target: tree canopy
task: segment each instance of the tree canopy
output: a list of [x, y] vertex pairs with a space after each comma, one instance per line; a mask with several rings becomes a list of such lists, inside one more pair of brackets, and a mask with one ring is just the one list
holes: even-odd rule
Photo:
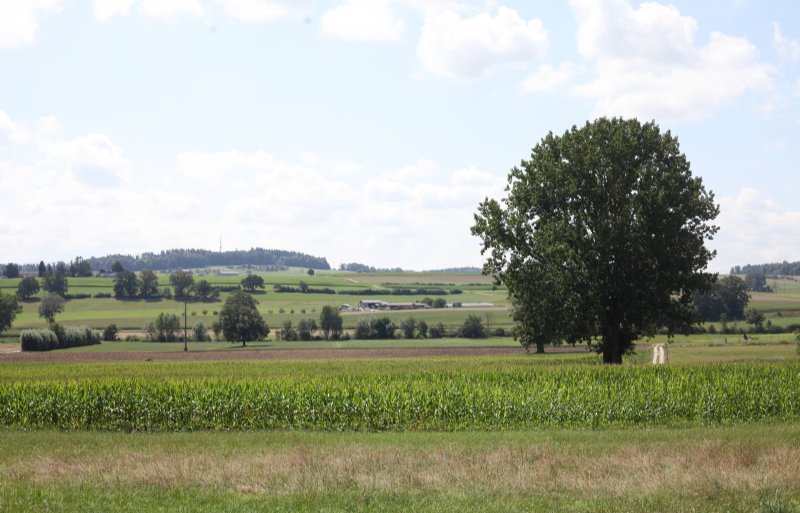
[[48, 322], [53, 323], [57, 314], [63, 312], [65, 303], [64, 299], [60, 295], [53, 293], [48, 293], [44, 295], [39, 304], [38, 311], [39, 316], [47, 320]]
[[574, 127], [560, 136], [550, 133], [533, 148], [529, 159], [512, 169], [508, 177], [507, 196], [499, 202], [488, 198], [481, 203], [471, 232], [482, 239], [482, 253], [488, 257], [483, 270], [508, 287], [515, 321], [525, 327], [518, 336], [577, 342], [594, 340], [606, 363], [620, 363], [639, 337], [653, 335], [660, 327], [674, 332], [695, 321], [693, 294], [708, 287], [714, 276], [704, 271], [714, 254], [704, 244], [718, 229], [710, 223], [719, 213], [711, 192], [706, 191], [700, 178], [692, 176], [688, 159], [680, 152], [677, 139], [651, 122], [601, 118], [580, 128]]
[[260, 340], [267, 336], [270, 330], [257, 309], [258, 302], [251, 296], [240, 290], [237, 290], [230, 294], [226, 299], [219, 313], [219, 321], [221, 325], [223, 334], [228, 341], [233, 342], [240, 341], [244, 347], [247, 341], [255, 341]]
[[0, 291], [0, 333], [11, 327], [16, 317], [22, 310], [22, 305], [19, 304], [16, 297], [9, 295], [4, 295]]
[[343, 322], [342, 317], [338, 309], [329, 305], [324, 305], [320, 313], [320, 329], [322, 330], [325, 340], [328, 340], [331, 336], [335, 339], [339, 338], [343, 331]]

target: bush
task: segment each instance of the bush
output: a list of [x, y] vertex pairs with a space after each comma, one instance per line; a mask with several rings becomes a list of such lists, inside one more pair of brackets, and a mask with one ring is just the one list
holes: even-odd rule
[[492, 331], [492, 335], [496, 337], [505, 337], [507, 334], [505, 329], [503, 328], [497, 328]]
[[102, 341], [117, 341], [117, 336], [118, 330], [116, 324], [112, 324], [108, 325], [103, 332], [102, 337]]
[[481, 318], [482, 317], [472, 314], [465, 319], [459, 331], [459, 336], [472, 339], [481, 338], [486, 338], [487, 334], [486, 329]]
[[432, 339], [436, 339], [443, 338], [446, 334], [446, 330], [444, 324], [440, 322], [436, 324], [429, 327], [428, 333], [428, 337]]
[[21, 351], [47, 351], [59, 348], [58, 338], [54, 332], [50, 330], [24, 330], [20, 333]]
[[87, 327], [63, 327], [54, 323], [49, 330], [24, 330], [20, 335], [21, 347], [23, 351], [46, 351], [65, 348], [99, 344], [101, 338], [100, 333]]
[[95, 298], [110, 298], [113, 296], [109, 293], [97, 293], [92, 296]]
[[77, 327], [69, 326], [64, 329], [64, 336], [63, 340], [59, 340], [59, 348], [65, 348], [101, 344], [101, 334], [97, 331], [92, 330], [88, 327], [82, 326]]

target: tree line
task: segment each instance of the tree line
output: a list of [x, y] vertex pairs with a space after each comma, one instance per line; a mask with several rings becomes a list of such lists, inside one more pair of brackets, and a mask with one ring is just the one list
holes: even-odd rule
[[800, 261], [794, 262], [783, 261], [779, 263], [753, 264], [749, 264], [742, 266], [734, 266], [731, 270], [731, 274], [744, 275], [757, 275], [776, 276], [780, 275], [787, 276], [796, 276], [800, 275]]

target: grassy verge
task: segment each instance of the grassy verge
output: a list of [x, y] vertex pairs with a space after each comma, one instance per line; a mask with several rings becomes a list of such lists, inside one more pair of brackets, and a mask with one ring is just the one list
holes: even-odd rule
[[554, 430], [495, 433], [343, 433], [293, 432], [119, 434], [115, 433], [12, 432], [0, 431], [0, 441], [7, 449], [0, 453], [0, 509], [4, 511], [329, 511], [644, 511], [796, 511], [800, 502], [800, 425], [749, 425], [735, 427], [631, 430]]

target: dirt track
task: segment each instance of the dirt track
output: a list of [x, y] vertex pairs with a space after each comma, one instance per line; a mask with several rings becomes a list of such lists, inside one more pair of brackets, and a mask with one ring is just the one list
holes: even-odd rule
[[[295, 349], [239, 350], [184, 352], [63, 352], [29, 353], [12, 353], [0, 354], [0, 361], [57, 362], [151, 361], [178, 361], [182, 360], [203, 361], [228, 360], [292, 360], [315, 359], [400, 358], [446, 356], [471, 356], [516, 355], [524, 354], [524, 348], [508, 347], [455, 347], [451, 348], [387, 348], [361, 349]], [[585, 348], [559, 347], [561, 348], [548, 348], [547, 353], [586, 352]]]

